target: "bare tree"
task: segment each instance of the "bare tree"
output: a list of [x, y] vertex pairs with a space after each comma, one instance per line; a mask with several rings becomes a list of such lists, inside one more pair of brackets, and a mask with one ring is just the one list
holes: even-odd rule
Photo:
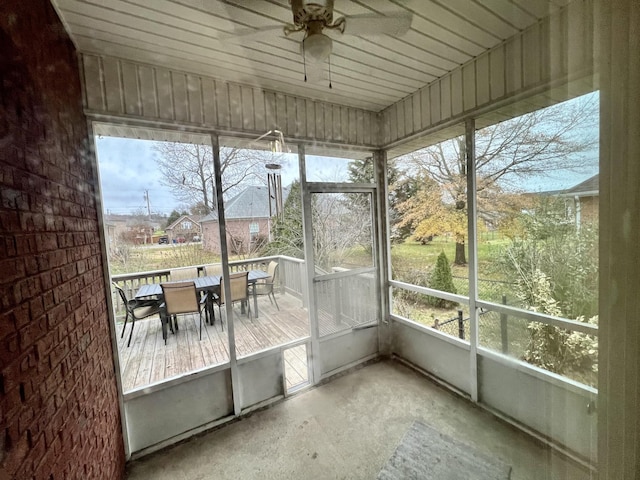
[[[476, 152], [477, 200], [479, 213], [495, 214], [517, 208], [514, 195], [522, 178], [529, 176], [546, 176], [559, 171], [582, 171], [588, 163], [585, 158], [597, 145], [598, 104], [595, 95], [588, 95], [578, 99], [535, 111], [485, 128], [476, 132]], [[434, 206], [434, 194], [415, 195], [399, 207], [399, 211], [414, 212], [411, 221], [415, 222], [414, 236], [421, 237], [449, 232], [454, 234], [456, 241], [455, 264], [466, 264], [465, 250], [467, 193], [466, 188], [466, 163], [463, 137], [458, 137], [409, 154], [405, 159], [405, 175], [423, 175], [436, 182], [439, 187], [438, 200]], [[416, 222], [415, 214], [418, 210], [424, 212], [423, 219]], [[427, 183], [428, 188], [433, 189], [432, 183]]]
[[370, 210], [359, 208], [353, 209], [353, 200], [343, 194], [333, 193], [315, 194], [315, 200], [312, 206], [313, 230], [313, 240], [315, 265], [327, 270], [334, 266], [342, 267], [353, 249], [358, 246], [369, 246], [370, 252], [372, 226]]
[[[191, 209], [200, 213], [208, 213], [216, 209], [215, 192], [215, 181], [213, 165], [213, 155], [211, 146], [173, 142], [158, 142], [154, 148], [157, 154], [156, 161], [164, 178], [161, 182], [171, 189], [172, 193], [179, 201], [187, 203]], [[269, 162], [272, 156], [270, 152], [237, 148], [221, 147], [220, 152], [222, 179], [222, 190], [225, 197], [234, 193], [242, 183], [264, 183], [262, 172], [265, 163]]]

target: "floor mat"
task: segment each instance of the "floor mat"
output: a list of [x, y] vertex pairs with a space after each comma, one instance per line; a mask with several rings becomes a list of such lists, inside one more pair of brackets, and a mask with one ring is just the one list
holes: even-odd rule
[[378, 475], [378, 480], [406, 480], [411, 479], [432, 480], [509, 480], [511, 475], [511, 467], [498, 460], [494, 459], [476, 451], [473, 447], [460, 442], [416, 420], [407, 432], [391, 457]]

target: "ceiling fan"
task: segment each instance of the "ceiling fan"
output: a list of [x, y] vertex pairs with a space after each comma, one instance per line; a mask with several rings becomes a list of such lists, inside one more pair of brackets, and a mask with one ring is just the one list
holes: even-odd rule
[[[266, 40], [275, 33], [280, 33], [287, 37], [301, 36], [300, 48], [305, 72], [305, 81], [314, 82], [322, 80], [323, 64], [329, 57], [333, 49], [333, 42], [331, 36], [338, 39], [344, 35], [364, 36], [381, 35], [388, 35], [397, 36], [406, 33], [410, 28], [413, 16], [407, 12], [401, 12], [381, 14], [366, 14], [334, 18], [334, 0], [289, 0], [293, 17], [293, 24], [269, 26], [237, 32], [224, 39], [236, 43], [241, 43], [252, 41]], [[331, 81], [329, 77], [329, 86], [331, 89]]]

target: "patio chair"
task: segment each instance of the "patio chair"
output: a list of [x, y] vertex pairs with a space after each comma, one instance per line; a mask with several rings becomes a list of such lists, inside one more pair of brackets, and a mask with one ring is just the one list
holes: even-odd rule
[[206, 305], [208, 296], [206, 294], [200, 299], [196, 290], [195, 283], [191, 282], [182, 282], [162, 283], [161, 286], [163, 293], [164, 302], [161, 306], [161, 314], [167, 322], [168, 321], [172, 331], [178, 331], [177, 314], [198, 313], [200, 317], [200, 341], [202, 337], [202, 306]]
[[272, 305], [274, 302], [279, 311], [279, 307], [274, 294], [274, 289], [276, 277], [278, 269], [278, 262], [271, 261], [268, 266], [267, 271], [269, 278], [264, 279], [256, 281], [256, 283], [251, 286], [253, 290], [251, 293], [257, 295], [267, 295]]
[[[223, 272], [223, 268], [221, 263], [214, 264], [210, 264], [204, 265], [204, 276], [214, 276], [220, 278], [220, 283], [222, 283]], [[220, 292], [220, 286], [218, 286], [212, 290], [212, 294], [209, 299], [209, 310], [211, 314], [210, 323], [214, 325], [215, 319], [213, 305], [213, 301], [219, 296]]]
[[185, 267], [183, 268], [171, 269], [169, 279], [172, 281], [186, 280], [190, 280], [198, 277], [198, 271], [197, 267]]
[[120, 296], [126, 310], [125, 320], [121, 335], [121, 338], [123, 338], [126, 327], [129, 317], [132, 319], [130, 335], [127, 344], [129, 348], [132, 337], [135, 321], [160, 313], [160, 301], [155, 299], [149, 300], [128, 299], [123, 289], [114, 282], [111, 283]]
[[[230, 288], [231, 293], [228, 300], [232, 303], [237, 302], [246, 302], [247, 306], [247, 314], [252, 321], [248, 291], [248, 272], [246, 271], [229, 274]], [[221, 321], [222, 329], [224, 329], [224, 323], [222, 319], [221, 306], [226, 302], [226, 294], [223, 281], [221, 280], [220, 293], [217, 297], [213, 299], [218, 306]]]

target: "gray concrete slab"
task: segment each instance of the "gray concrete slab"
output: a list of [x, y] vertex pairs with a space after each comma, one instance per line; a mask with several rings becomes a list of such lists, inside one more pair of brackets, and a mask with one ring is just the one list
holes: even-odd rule
[[414, 420], [419, 420], [450, 436], [506, 463], [513, 467], [512, 480], [565, 479], [590, 479], [589, 472], [558, 455], [526, 435], [462, 398], [436, 385], [418, 373], [394, 361], [383, 361], [355, 370], [319, 387], [292, 397], [274, 406], [212, 432], [130, 463], [128, 470], [128, 480], [231, 479], [374, 479]]

